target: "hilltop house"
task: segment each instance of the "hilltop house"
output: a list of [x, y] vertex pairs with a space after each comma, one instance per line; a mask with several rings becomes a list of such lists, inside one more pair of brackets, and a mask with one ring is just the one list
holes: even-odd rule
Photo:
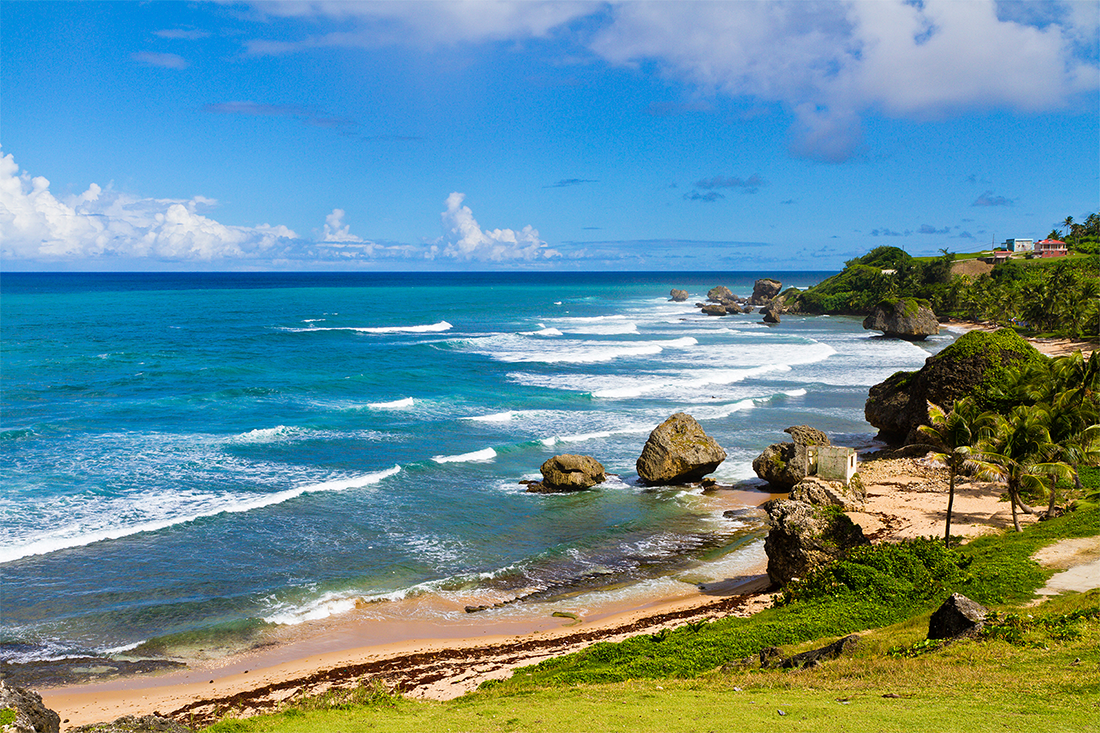
[[1039, 242], [1035, 245], [1035, 251], [1042, 257], [1054, 257], [1065, 256], [1069, 253], [1065, 243], [1058, 240], [1046, 239]]
[[1003, 244], [1004, 248], [1014, 253], [1030, 252], [1034, 251], [1035, 245], [1033, 240], [1029, 238], [1009, 238]]

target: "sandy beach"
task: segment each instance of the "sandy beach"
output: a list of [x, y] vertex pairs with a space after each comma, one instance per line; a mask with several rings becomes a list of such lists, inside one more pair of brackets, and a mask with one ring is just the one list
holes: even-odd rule
[[[1026, 337], [1025, 339], [1043, 354], [1053, 357], [1065, 356], [1080, 351], [1086, 356], [1100, 348], [1100, 343], [1096, 340], [1083, 340], [1064, 338], [1044, 338]], [[1001, 327], [996, 324], [985, 322], [962, 321], [950, 319], [941, 324], [941, 327], [961, 333], [973, 330], [996, 331]]]
[[[207, 724], [227, 714], [246, 715], [275, 709], [285, 700], [378, 679], [410, 696], [443, 700], [460, 696], [487, 680], [508, 677], [515, 668], [583, 648], [599, 641], [613, 641], [698, 619], [753, 614], [771, 604], [764, 553], [757, 551], [757, 564], [735, 577], [696, 586], [681, 582], [678, 592], [650, 598], [621, 598], [614, 602], [587, 606], [581, 614], [552, 616], [547, 609], [526, 615], [471, 614], [461, 621], [428, 621], [411, 609], [384, 619], [363, 614], [326, 620], [300, 632], [300, 638], [193, 666], [183, 671], [41, 690], [46, 705], [59, 712], [65, 728], [129, 715], [159, 713], [192, 725]], [[942, 535], [948, 483], [945, 470], [922, 458], [868, 460], [859, 467], [868, 496], [863, 506], [849, 514], [875, 542]], [[1011, 512], [1000, 484], [960, 479], [956, 492], [951, 534], [970, 537], [1011, 527]], [[1040, 559], [1050, 566], [1068, 570], [1046, 593], [1088, 586], [1100, 550], [1095, 539]], [[715, 493], [715, 508], [763, 503], [775, 494], [726, 490]], [[1043, 352], [1054, 355], [1097, 345], [1057, 341], [1032, 342]], [[984, 327], [978, 324], [947, 324], [959, 330]], [[1037, 521], [1036, 515], [1021, 515], [1022, 524]]]

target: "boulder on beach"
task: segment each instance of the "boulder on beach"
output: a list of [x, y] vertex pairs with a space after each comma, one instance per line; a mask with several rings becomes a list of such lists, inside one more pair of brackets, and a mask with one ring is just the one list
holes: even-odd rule
[[767, 447], [753, 462], [753, 469], [760, 478], [781, 489], [788, 490], [797, 484], [809, 474], [809, 463], [805, 447], [815, 445], [831, 445], [829, 438], [820, 430], [807, 426], [792, 426], [783, 431], [792, 435], [793, 441], [773, 444]]
[[687, 300], [688, 296], [687, 291], [679, 289], [672, 289], [670, 292], [670, 300], [674, 302], [683, 302]]
[[781, 289], [781, 282], [775, 280], [770, 278], [764, 278], [756, 280], [753, 292], [750, 302], [756, 305], [762, 305], [769, 302], [778, 295]]
[[842, 558], [853, 548], [869, 543], [860, 526], [853, 523], [850, 518], [834, 509], [820, 507], [798, 501], [775, 499], [762, 505], [770, 528], [765, 540], [765, 551], [768, 558], [767, 573], [772, 582], [784, 585], [795, 579], [804, 578], [815, 569]]
[[965, 596], [956, 592], [943, 602], [930, 618], [927, 638], [932, 640], [953, 638], [965, 634], [980, 630], [983, 626], [988, 613], [988, 609]]
[[0, 727], [5, 733], [58, 733], [61, 721], [60, 716], [45, 706], [40, 695], [32, 690], [10, 685], [0, 678], [0, 711], [9, 711]]
[[652, 431], [635, 466], [642, 482], [647, 485], [676, 485], [697, 481], [715, 470], [726, 457], [726, 453], [714, 439], [708, 436], [696, 420], [686, 413], [677, 412]]
[[533, 482], [528, 484], [527, 492], [535, 493], [562, 493], [586, 490], [606, 480], [604, 466], [592, 456], [572, 454], [561, 454], [546, 460], [540, 468], [543, 478], [542, 482]]
[[922, 368], [915, 372], [897, 372], [884, 381], [870, 388], [865, 406], [865, 419], [879, 430], [881, 438], [894, 443], [924, 443], [928, 440], [917, 429], [920, 425], [929, 424], [928, 402], [950, 409], [957, 399], [971, 394], [981, 408], [985, 408], [989, 396], [1010, 371], [1030, 362], [1038, 362], [1046, 358], [1011, 329], [1002, 329], [993, 333], [978, 331], [968, 332], [937, 354], [928, 358]]
[[930, 335], [937, 335], [939, 331], [939, 323], [928, 302], [917, 298], [900, 298], [880, 301], [862, 323], [864, 329], [882, 331], [885, 336], [915, 341], [924, 340]]

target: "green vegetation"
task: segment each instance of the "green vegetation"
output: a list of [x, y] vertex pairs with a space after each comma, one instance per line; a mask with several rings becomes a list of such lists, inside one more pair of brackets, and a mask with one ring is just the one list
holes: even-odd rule
[[17, 717], [17, 712], [12, 708], [4, 707], [6, 708], [0, 709], [0, 726], [6, 726], [14, 722]]
[[[1084, 730], [1093, 726], [1100, 695], [1093, 675], [1100, 658], [1100, 591], [1063, 595], [1037, 608], [1020, 609], [1050, 574], [1029, 558], [1036, 550], [1059, 539], [1095, 535], [1100, 529], [1100, 509], [1084, 509], [1013, 533], [983, 537], [955, 550], [931, 539], [859, 549], [845, 561], [820, 570], [788, 588], [775, 607], [747, 619], [728, 618], [596, 647], [520, 670], [509, 680], [483, 685], [479, 691], [447, 703], [418, 702], [392, 695], [377, 683], [293, 703], [278, 714], [243, 720], [226, 720], [207, 729], [211, 733], [339, 731], [610, 731], [723, 730], [769, 728], [785, 723], [801, 731]], [[999, 611], [982, 638], [945, 644], [924, 642], [930, 613], [950, 592], [960, 592]], [[760, 667], [758, 654], [766, 646], [783, 645], [785, 654], [813, 649], [851, 632], [866, 630], [852, 655], [795, 673]]]
[[930, 305], [936, 315], [998, 323], [1032, 334], [1095, 338], [1100, 331], [1100, 223], [1100, 215], [1091, 214], [1085, 225], [1071, 224], [1066, 242], [1074, 254], [1065, 258], [1013, 259], [996, 265], [989, 274], [953, 276], [952, 268], [957, 259], [973, 258], [943, 251], [939, 258], [914, 258], [897, 247], [878, 247], [859, 258], [847, 262], [842, 272], [803, 292], [785, 291], [789, 305], [808, 313], [866, 315], [880, 302], [895, 303], [902, 298], [916, 298]]

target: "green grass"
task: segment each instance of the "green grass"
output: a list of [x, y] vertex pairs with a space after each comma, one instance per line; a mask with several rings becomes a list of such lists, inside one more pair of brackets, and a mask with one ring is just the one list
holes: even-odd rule
[[[300, 702], [279, 714], [243, 720], [226, 720], [207, 729], [210, 733], [328, 731], [723, 731], [730, 730], [821, 731], [1100, 731], [1100, 591], [1060, 596], [1035, 609], [1022, 607], [1051, 574], [1029, 559], [1034, 551], [1059, 539], [1100, 534], [1100, 510], [1090, 508], [1029, 527], [1025, 532], [980, 538], [958, 550], [947, 550], [932, 540], [866, 549], [793, 585], [776, 606], [749, 619], [727, 619], [607, 644], [519, 670], [514, 677], [448, 703], [418, 702], [391, 695], [374, 685]], [[988, 637], [935, 647], [923, 643], [931, 611], [949, 594], [958, 590], [1000, 612]], [[815, 648], [853, 631], [864, 632], [854, 654], [799, 673], [759, 668], [758, 653], [763, 646], [780, 645], [786, 655]]]

